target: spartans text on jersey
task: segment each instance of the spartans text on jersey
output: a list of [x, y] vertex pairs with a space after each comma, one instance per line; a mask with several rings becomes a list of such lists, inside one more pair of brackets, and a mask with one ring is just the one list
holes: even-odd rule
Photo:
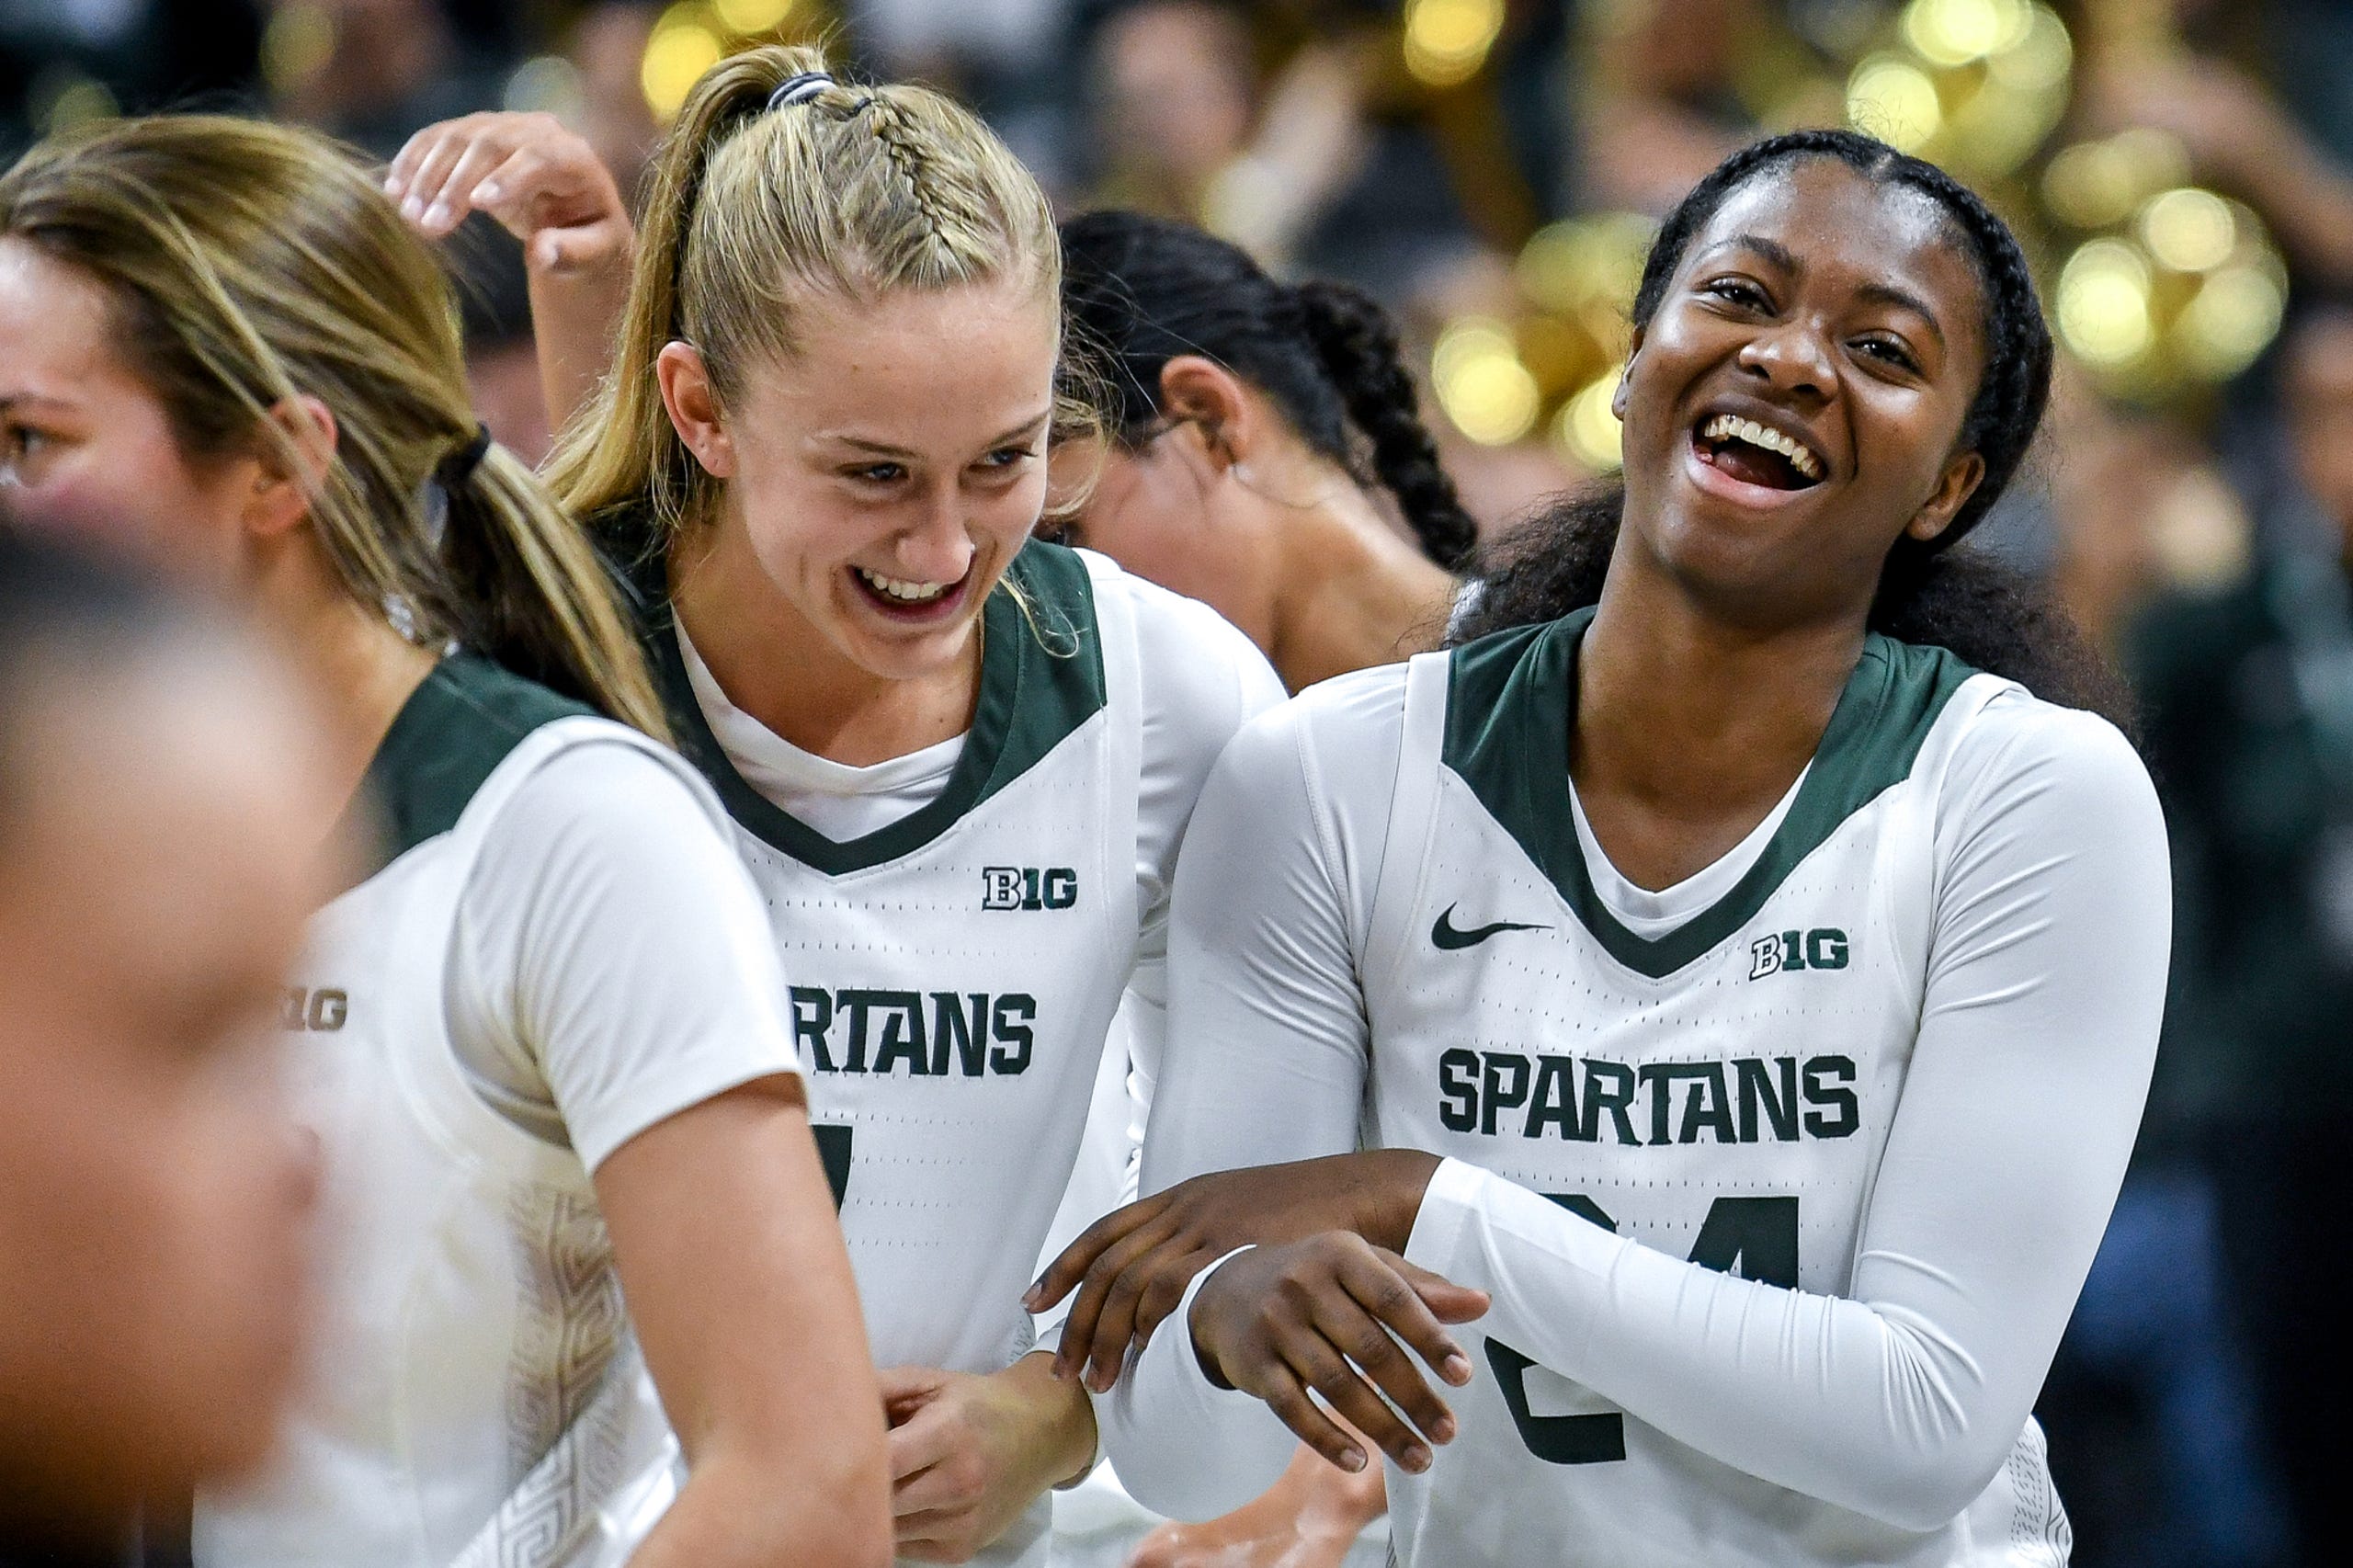
[[903, 1066], [910, 1075], [1017, 1075], [1029, 1067], [1038, 1005], [1031, 994], [859, 988], [829, 989], [797, 985], [790, 987], [793, 1031], [806, 1064], [816, 1073], [891, 1074]]
[[1703, 1132], [1714, 1142], [1730, 1143], [1846, 1138], [1860, 1126], [1856, 1062], [1846, 1055], [1744, 1057], [1724, 1061], [1628, 1062], [1607, 1060], [1455, 1048], [1438, 1056], [1439, 1120], [1449, 1131], [1596, 1142], [1608, 1128], [1610, 1142], [1621, 1145], [1694, 1143]]

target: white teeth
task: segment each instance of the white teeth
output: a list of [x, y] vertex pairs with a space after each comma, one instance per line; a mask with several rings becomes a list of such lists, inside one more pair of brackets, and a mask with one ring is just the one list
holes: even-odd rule
[[885, 576], [862, 567], [854, 568], [864, 582], [878, 592], [899, 601], [910, 603], [923, 603], [937, 600], [956, 585], [952, 583], [926, 583], [896, 579]]
[[1786, 457], [1799, 474], [1810, 481], [1818, 481], [1823, 475], [1822, 463], [1804, 445], [1785, 435], [1753, 421], [1728, 415], [1712, 416], [1700, 430], [1703, 438], [1713, 440], [1734, 438]]

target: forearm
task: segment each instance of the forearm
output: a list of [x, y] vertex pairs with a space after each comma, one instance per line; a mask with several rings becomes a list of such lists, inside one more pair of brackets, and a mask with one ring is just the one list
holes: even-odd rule
[[618, 330], [626, 309], [634, 254], [632, 238], [597, 261], [571, 261], [551, 267], [534, 262], [529, 268], [529, 289], [540, 378], [551, 429], [562, 430], [590, 400], [611, 364]]
[[[714, 1455], [695, 1467], [680, 1495], [630, 1561], [631, 1568], [882, 1568], [892, 1561], [892, 1544], [881, 1476], [877, 1466], [843, 1461], [833, 1445], [802, 1444], [793, 1456], [763, 1462], [752, 1456]], [[870, 1496], [875, 1506], [851, 1506], [845, 1501]]]
[[1265, 1404], [1246, 1393], [1216, 1388], [1199, 1367], [1188, 1328], [1192, 1304], [1214, 1267], [1193, 1280], [1178, 1308], [1142, 1351], [1135, 1355], [1119, 1383], [1095, 1403], [1105, 1450], [1126, 1490], [1145, 1506], [1175, 1518], [1196, 1521], [1218, 1517], [1258, 1497], [1283, 1476], [1298, 1441]]

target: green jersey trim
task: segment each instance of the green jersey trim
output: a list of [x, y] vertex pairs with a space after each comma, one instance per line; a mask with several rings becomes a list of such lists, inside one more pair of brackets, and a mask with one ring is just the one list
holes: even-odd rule
[[1795, 869], [1856, 812], [1907, 776], [1936, 720], [1961, 684], [1977, 672], [1945, 649], [1908, 644], [1871, 632], [1839, 699], [1802, 787], [1758, 860], [1723, 899], [1655, 939], [1640, 937], [1613, 917], [1597, 895], [1574, 826], [1568, 785], [1576, 693], [1576, 651], [1594, 613], [1590, 607], [1548, 623], [1507, 630], [1461, 647], [1450, 654], [1442, 759], [1550, 880], [1580, 922], [1618, 962], [1651, 979], [1663, 978], [1699, 958], [1744, 927]]
[[[475, 654], [460, 651], [443, 658], [403, 705], [373, 756], [347, 818], [347, 828], [376, 850], [358, 881], [366, 881], [419, 845], [451, 830], [475, 794], [517, 744], [541, 726], [563, 718], [592, 714], [594, 710]], [[374, 832], [363, 831], [354, 814], [372, 809]]]
[[730, 764], [691, 689], [674, 626], [665, 613], [649, 634], [649, 653], [682, 750], [708, 778], [738, 824], [785, 856], [822, 874], [836, 877], [900, 859], [933, 843], [969, 812], [1020, 778], [1108, 703], [1106, 678], [1090, 577], [1084, 562], [1070, 550], [1034, 540], [1020, 551], [983, 607], [982, 666], [975, 711], [960, 759], [940, 796], [904, 819], [857, 839], [835, 842], [802, 823], [755, 790]]

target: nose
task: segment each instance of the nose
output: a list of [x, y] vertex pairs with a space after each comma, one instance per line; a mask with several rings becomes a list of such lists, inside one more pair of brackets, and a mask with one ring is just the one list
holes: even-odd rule
[[927, 493], [921, 516], [895, 536], [892, 547], [898, 573], [911, 581], [950, 584], [962, 579], [976, 551], [966, 520], [964, 500], [952, 482], [935, 486]]
[[1836, 379], [1830, 347], [1814, 323], [1793, 318], [1765, 329], [1743, 346], [1736, 359], [1739, 369], [1789, 397], [1819, 401], [1827, 397]]

